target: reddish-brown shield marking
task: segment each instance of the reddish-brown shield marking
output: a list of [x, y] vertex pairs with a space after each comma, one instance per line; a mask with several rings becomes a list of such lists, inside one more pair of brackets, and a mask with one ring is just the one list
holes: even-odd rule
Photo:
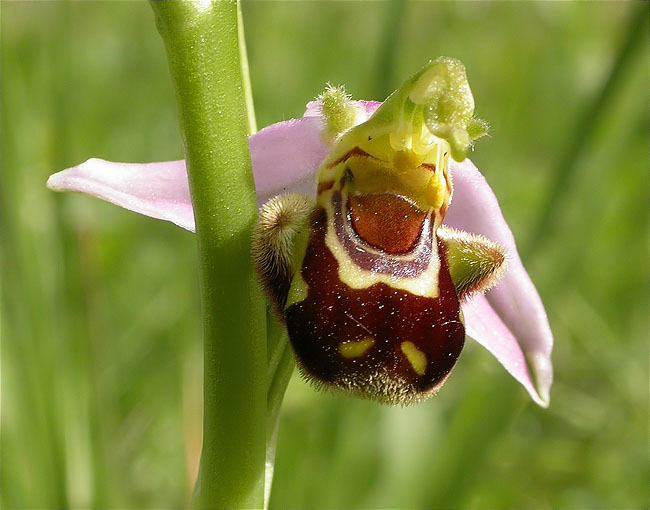
[[451, 371], [463, 347], [465, 334], [460, 315], [459, 301], [450, 277], [443, 244], [434, 236], [432, 223], [425, 221], [425, 214], [396, 195], [355, 196], [347, 200], [336, 192], [333, 201], [348, 204], [340, 209], [347, 214], [347, 220], [354, 226], [353, 235], [389, 258], [417, 249], [421, 254], [425, 238], [437, 244], [437, 250], [429, 248], [429, 255], [439, 256], [438, 294], [435, 298], [419, 296], [381, 282], [375, 283], [366, 288], [353, 289], [339, 279], [339, 263], [326, 244], [327, 231], [335, 222], [328, 222], [326, 209], [319, 207], [312, 214], [309, 243], [301, 269], [301, 275], [308, 288], [307, 298], [292, 304], [286, 310], [286, 318], [290, 339], [302, 370], [314, 380], [366, 397], [390, 403], [408, 403], [426, 398], [442, 384]]
[[370, 245], [388, 254], [398, 254], [408, 252], [413, 246], [420, 235], [426, 214], [402, 198], [393, 194], [384, 193], [378, 194], [349, 196], [348, 203], [351, 222], [357, 235]]

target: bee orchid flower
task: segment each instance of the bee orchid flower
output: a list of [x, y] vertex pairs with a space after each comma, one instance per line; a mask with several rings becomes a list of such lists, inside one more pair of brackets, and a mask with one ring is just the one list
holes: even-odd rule
[[[316, 101], [309, 103], [302, 118], [278, 122], [249, 137], [250, 152], [258, 205], [272, 204], [275, 197], [288, 193], [297, 193], [315, 198], [347, 179], [344, 190], [369, 190], [378, 198], [377, 179], [400, 189], [402, 194], [413, 198], [411, 205], [390, 199], [390, 207], [410, 209], [425, 202], [434, 213], [428, 216], [434, 231], [465, 232], [473, 239], [486, 239], [499, 246], [505, 254], [507, 268], [496, 283], [461, 293], [451, 271], [462, 312], [457, 320], [465, 324], [460, 343], [449, 369], [431, 384], [432, 392], [445, 380], [460, 351], [465, 333], [486, 348], [527, 391], [536, 403], [548, 407], [552, 376], [551, 353], [553, 338], [542, 302], [520, 259], [512, 233], [502, 214], [495, 194], [474, 164], [465, 157], [473, 139], [484, 133], [486, 125], [470, 116], [474, 108], [464, 74], [458, 79], [458, 61], [439, 59], [426, 66], [384, 103], [350, 100], [341, 88], [330, 88]], [[137, 164], [90, 159], [84, 163], [52, 175], [46, 184], [53, 190], [79, 192], [95, 196], [141, 214], [170, 222], [194, 232], [194, 217], [184, 161]], [[417, 168], [419, 173], [410, 173], [408, 182], [389, 173], [364, 181], [368, 165], [352, 161], [362, 151], [363, 157], [385, 159], [401, 172]], [[356, 364], [365, 350], [374, 348], [374, 338], [360, 336], [358, 341], [339, 343], [337, 354]], [[410, 341], [401, 341], [401, 349], [416, 379], [426, 371], [424, 354]], [[421, 178], [422, 167], [439, 169], [436, 187], [427, 186], [421, 194], [411, 193], [411, 183]], [[459, 104], [448, 101], [449, 89], [462, 95], [464, 129], [460, 130], [446, 117]], [[452, 83], [437, 99], [432, 99], [433, 88], [440, 87], [442, 75]], [[375, 201], [358, 198], [353, 212], [375, 207]], [[379, 400], [395, 403], [394, 397], [379, 396]], [[299, 356], [299, 364], [310, 376], [310, 366], [303, 367]], [[347, 389], [357, 390], [354, 380]], [[289, 284], [281, 300], [286, 302]], [[374, 371], [367, 379], [378, 380]], [[402, 96], [406, 97], [399, 106], [394, 106]], [[444, 155], [439, 147], [448, 147]], [[291, 313], [286, 323], [291, 327]]]

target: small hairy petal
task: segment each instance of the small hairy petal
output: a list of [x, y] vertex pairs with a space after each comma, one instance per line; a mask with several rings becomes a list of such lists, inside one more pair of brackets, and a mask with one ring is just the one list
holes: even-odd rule
[[[509, 268], [500, 282], [485, 295], [486, 302], [481, 305], [480, 312], [500, 321], [478, 321], [472, 310], [477, 298], [468, 303], [470, 314], [467, 320], [469, 335], [495, 353], [494, 330], [507, 331], [512, 342], [518, 342], [529, 366], [535, 383], [536, 394], [530, 393], [539, 405], [548, 405], [550, 388], [553, 376], [551, 358], [553, 338], [545, 311], [539, 295], [521, 262], [512, 233], [503, 217], [496, 197], [484, 178], [469, 159], [459, 163], [450, 160], [450, 166], [454, 189], [452, 202], [445, 218], [445, 223], [456, 228], [479, 234], [502, 245], [507, 251]], [[504, 356], [498, 360], [515, 376], [515, 369], [508, 365], [512, 357]], [[494, 314], [487, 313], [487, 305], [493, 309]]]
[[75, 191], [89, 194], [103, 199], [132, 211], [158, 219], [170, 221], [187, 230], [194, 231], [194, 218], [191, 203], [185, 163], [183, 160], [167, 162], [142, 164], [118, 163], [92, 158], [79, 165], [54, 174], [47, 180], [47, 187], [57, 191]]

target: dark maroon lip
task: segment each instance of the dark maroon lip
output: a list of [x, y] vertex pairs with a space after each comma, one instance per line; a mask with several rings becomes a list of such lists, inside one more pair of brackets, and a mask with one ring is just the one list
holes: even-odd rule
[[[291, 304], [285, 312], [289, 336], [302, 373], [320, 386], [334, 387], [353, 394], [391, 404], [407, 404], [424, 399], [439, 388], [452, 370], [463, 348], [465, 333], [459, 314], [459, 302], [448, 270], [445, 251], [440, 241], [436, 237], [437, 249], [433, 255], [439, 257], [438, 282], [439, 294], [435, 297], [420, 296], [379, 281], [363, 289], [352, 288], [339, 279], [339, 264], [326, 241], [328, 229], [333, 228], [331, 218], [325, 208], [319, 206], [312, 215], [309, 242], [301, 268], [301, 275], [308, 289], [306, 297], [301, 301]], [[361, 341], [369, 339], [373, 342], [363, 352], [349, 358], [341, 355], [340, 344]], [[405, 342], [409, 342], [425, 357], [426, 367], [422, 373], [405, 354], [403, 348]], [[335, 209], [338, 213], [339, 222], [343, 222], [342, 197], [339, 192]], [[421, 238], [427, 238], [433, 235], [430, 228], [423, 231]], [[383, 255], [387, 259], [397, 257]]]

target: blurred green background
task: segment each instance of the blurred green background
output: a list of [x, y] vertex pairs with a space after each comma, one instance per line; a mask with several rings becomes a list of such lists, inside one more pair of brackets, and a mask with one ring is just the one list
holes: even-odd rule
[[[493, 186], [546, 306], [555, 336], [555, 378], [549, 410], [541, 409], [484, 349], [469, 342], [452, 377], [438, 397], [411, 408], [391, 408], [316, 392], [294, 375], [282, 411], [272, 508], [648, 508], [648, 144], [649, 94], [648, 7], [642, 3], [602, 2], [453, 3], [449, 2], [259, 2], [243, 3], [258, 126], [301, 115], [305, 104], [329, 83], [344, 83], [355, 98], [382, 99], [429, 58], [447, 54], [465, 62], [480, 116], [491, 123], [491, 137], [481, 140], [472, 157]], [[0, 191], [2, 278], [2, 506], [9, 508], [182, 508], [188, 500], [199, 454], [201, 422], [201, 343], [195, 241], [190, 233], [87, 197], [55, 194], [45, 189], [47, 175], [93, 156], [116, 161], [146, 162], [182, 158], [182, 148], [163, 46], [146, 2], [2, 2], [2, 179]]]

